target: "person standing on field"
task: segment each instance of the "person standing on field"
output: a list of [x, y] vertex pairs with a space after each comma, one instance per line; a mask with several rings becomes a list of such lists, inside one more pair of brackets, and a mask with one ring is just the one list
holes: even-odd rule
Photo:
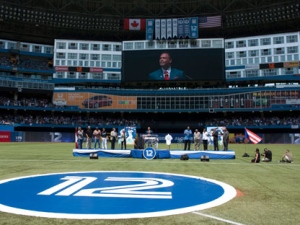
[[116, 128], [113, 128], [110, 134], [111, 144], [111, 149], [115, 149], [115, 143], [117, 139], [117, 135]]
[[100, 138], [101, 132], [98, 128], [97, 126], [96, 129], [93, 131], [94, 141], [95, 139], [94, 144], [94, 149], [98, 148], [97, 147], [97, 144], [99, 149], [100, 147]]
[[187, 127], [184, 131], [184, 150], [190, 150], [191, 139], [192, 133], [192, 132], [189, 126], [187, 126]]
[[101, 134], [102, 149], [107, 149], [107, 134], [105, 128], [103, 128]]
[[90, 126], [89, 125], [86, 131], [87, 148], [90, 149], [91, 149], [91, 145], [93, 136], [93, 131], [92, 131]]
[[224, 151], [228, 151], [229, 136], [229, 133], [226, 127], [225, 129], [224, 127], [223, 132], [223, 141]]
[[83, 136], [84, 134], [83, 130], [80, 128], [82, 127], [78, 127], [77, 133], [77, 137], [78, 147], [80, 149], [82, 149]]
[[201, 137], [201, 133], [197, 130], [199, 129], [195, 129], [194, 136], [194, 150], [200, 150]]
[[203, 146], [204, 150], [207, 150], [208, 144], [208, 133], [206, 129], [204, 127], [202, 135]]
[[212, 133], [213, 139], [214, 151], [219, 151], [218, 138], [218, 132], [217, 128], [214, 128]]

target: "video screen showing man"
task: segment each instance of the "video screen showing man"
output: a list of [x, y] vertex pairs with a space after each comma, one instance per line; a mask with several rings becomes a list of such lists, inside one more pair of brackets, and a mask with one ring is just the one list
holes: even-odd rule
[[173, 67], [171, 66], [172, 62], [172, 57], [169, 52], [164, 52], [160, 55], [159, 62], [160, 68], [155, 71], [151, 72], [149, 75], [149, 80], [167, 80], [165, 81], [172, 80], [186, 80], [186, 77], [184, 71], [181, 70]]

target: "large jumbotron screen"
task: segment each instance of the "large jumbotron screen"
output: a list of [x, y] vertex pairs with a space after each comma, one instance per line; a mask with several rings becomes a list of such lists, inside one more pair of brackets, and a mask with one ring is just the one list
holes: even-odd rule
[[[203, 81], [225, 81], [225, 72], [224, 49], [214, 49], [189, 49], [167, 50], [137, 50], [123, 51], [122, 62], [123, 82], [156, 82], [162, 80], [163, 73], [160, 64], [160, 57], [162, 53], [169, 53], [172, 59], [171, 66], [171, 74], [176, 72], [178, 74], [173, 74], [174, 81], [180, 81], [184, 80], [188, 82]], [[180, 75], [180, 71], [184, 73], [184, 78]]]

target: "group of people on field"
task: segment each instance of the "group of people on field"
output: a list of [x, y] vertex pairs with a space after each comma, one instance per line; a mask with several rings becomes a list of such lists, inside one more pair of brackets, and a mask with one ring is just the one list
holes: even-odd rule
[[[270, 149], [266, 148], [264, 149], [264, 153], [260, 153], [259, 148], [256, 148], [255, 152], [255, 156], [254, 157], [251, 161], [253, 163], [267, 162], [271, 162], [272, 160], [272, 151]], [[292, 163], [294, 159], [292, 153], [287, 149], [285, 153], [282, 156], [280, 162], [285, 163]], [[261, 156], [263, 157], [261, 161]]]
[[[118, 134], [116, 130], [116, 128], [112, 128], [111, 132], [109, 134], [104, 127], [101, 131], [97, 126], [93, 131], [90, 126], [88, 126], [86, 131], [85, 131], [80, 127], [78, 127], [77, 134], [77, 138], [78, 148], [81, 149], [83, 148], [83, 141], [86, 140], [86, 147], [87, 149], [91, 149], [93, 140], [94, 140], [94, 149], [108, 149], [108, 148], [107, 144], [109, 140], [111, 143], [111, 149], [115, 149], [115, 144], [118, 138]], [[126, 149], [126, 134], [125, 129], [122, 129], [120, 134], [121, 142], [121, 149]]]
[[[85, 131], [80, 127], [78, 127], [77, 134], [77, 138], [78, 148], [82, 149], [84, 140], [86, 140], [86, 148], [91, 150], [92, 146], [92, 142], [94, 142], [94, 149], [108, 149], [107, 142], [110, 141], [111, 143], [111, 149], [115, 149], [115, 144], [118, 139], [118, 133], [114, 127], [109, 134], [104, 127], [101, 131], [97, 126], [93, 131], [89, 125]], [[201, 140], [203, 144], [203, 151], [207, 150], [208, 142], [210, 135], [213, 139], [214, 151], [219, 151], [218, 140], [219, 131], [215, 128], [211, 130], [211, 134], [208, 134], [207, 130], [204, 128], [202, 133], [196, 129], [193, 133], [188, 125], [184, 132], [184, 138], [183, 136], [184, 144], [184, 150], [190, 150], [192, 136], [194, 140], [194, 150], [200, 150]], [[254, 158], [250, 161], [253, 163], [267, 162], [271, 162], [273, 154], [271, 150], [267, 148], [264, 148], [264, 152], [261, 154], [259, 148], [256, 148]], [[293, 163], [294, 158], [291, 152], [287, 149], [281, 158], [280, 162]], [[228, 130], [224, 126], [222, 133], [223, 137], [223, 141], [224, 151], [228, 151], [229, 135]], [[121, 145], [121, 149], [126, 149], [126, 133], [125, 129], [122, 129], [119, 136]], [[153, 134], [149, 126], [146, 134], [150, 135]]]
[[[203, 143], [203, 151], [207, 150], [209, 139], [211, 136], [213, 140], [214, 151], [219, 151], [219, 132], [220, 132], [217, 127], [211, 130], [210, 135], [205, 128], [204, 128], [202, 133], [196, 129], [195, 129], [194, 133], [192, 133], [192, 131], [188, 125], [187, 127], [184, 131], [184, 139], [183, 137], [184, 143], [184, 150], [190, 150], [191, 140], [193, 135], [194, 143], [194, 150], [200, 150], [201, 140]], [[224, 151], [228, 151], [229, 135], [229, 133], [225, 126], [222, 131]]]

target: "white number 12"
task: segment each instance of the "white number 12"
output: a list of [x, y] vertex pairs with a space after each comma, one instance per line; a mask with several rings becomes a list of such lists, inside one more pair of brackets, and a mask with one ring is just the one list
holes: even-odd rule
[[146, 178], [118, 177], [109, 177], [104, 180], [106, 181], [139, 182], [139, 184], [126, 185], [118, 186], [95, 188], [85, 189], [82, 188], [98, 179], [94, 177], [66, 176], [60, 180], [67, 180], [64, 182], [39, 193], [37, 195], [50, 195], [54, 194], [60, 196], [69, 196], [73, 194], [76, 196], [103, 197], [111, 197], [134, 198], [145, 198], [168, 199], [172, 199], [172, 193], [164, 191], [155, 191], [152, 189], [164, 188], [173, 186], [175, 184], [173, 182], [168, 180], [155, 178]]

